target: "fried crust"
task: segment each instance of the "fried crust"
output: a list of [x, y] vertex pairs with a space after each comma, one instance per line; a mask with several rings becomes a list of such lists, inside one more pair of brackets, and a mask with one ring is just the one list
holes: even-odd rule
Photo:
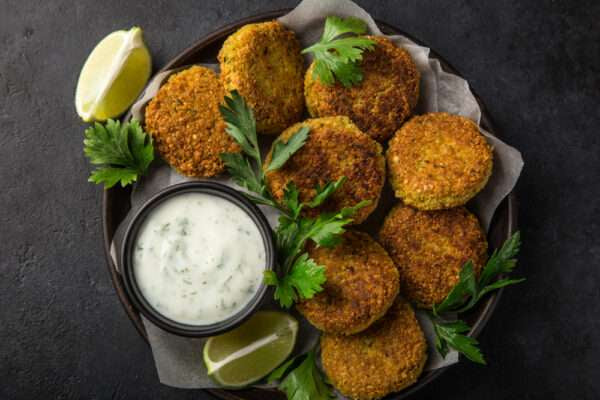
[[158, 153], [174, 168], [182, 174], [193, 177], [211, 177], [223, 172], [225, 167], [219, 156], [222, 152], [239, 152], [240, 148], [225, 131], [225, 124], [219, 111], [219, 105], [224, 96], [224, 90], [215, 72], [205, 67], [194, 66], [172, 75], [145, 108], [145, 127], [152, 137]]
[[297, 303], [297, 308], [308, 320], [313, 325], [324, 332], [348, 335], [365, 330], [374, 322], [383, 316], [396, 298], [399, 289], [398, 272], [392, 260], [383, 248], [365, 232], [349, 231], [344, 234], [344, 241], [333, 248], [316, 247], [312, 246], [309, 250], [309, 255], [317, 264], [325, 266], [327, 279], [323, 290], [310, 299]]
[[485, 235], [476, 217], [463, 207], [446, 210], [432, 211], [420, 211], [406, 205], [397, 205], [388, 214], [379, 233], [379, 241], [388, 252], [398, 268], [400, 275], [401, 294], [421, 308], [431, 308], [433, 304], [441, 303], [459, 280], [459, 273], [466, 261], [472, 260], [477, 277], [487, 259], [487, 243]]
[[226, 39], [218, 55], [222, 81], [226, 91], [238, 90], [253, 110], [256, 118], [258, 133], [277, 134], [287, 127], [301, 119], [303, 108], [303, 62], [300, 45], [294, 33], [276, 21], [245, 25]]
[[402, 199], [405, 203], [423, 210], [431, 210], [444, 209], [463, 205], [480, 191], [486, 184], [492, 172], [493, 160], [492, 150], [476, 124], [471, 120], [461, 116], [444, 113], [431, 113], [414, 117], [400, 128], [389, 143], [386, 157], [390, 181], [397, 197]]
[[361, 66], [363, 73], [363, 79], [360, 84], [347, 88], [337, 81], [334, 85], [323, 84], [318, 78], [313, 77], [314, 61], [305, 75], [304, 88], [307, 107], [312, 117], [319, 117], [337, 115], [346, 115], [364, 132], [376, 140], [382, 142], [390, 137], [411, 114], [417, 103], [419, 94], [420, 73], [411, 57], [407, 51], [397, 46], [388, 39], [380, 36], [369, 36], [376, 44], [374, 50], [364, 52]]
[[[316, 193], [315, 187], [345, 176], [348, 180], [321, 206], [314, 209], [304, 208], [303, 214], [312, 217], [327, 211], [337, 211], [345, 207], [353, 206], [363, 200], [371, 200], [370, 204], [358, 210], [354, 216], [354, 223], [361, 223], [376, 208], [385, 179], [385, 163], [381, 145], [359, 130], [347, 117], [338, 116], [305, 120], [286, 129], [280, 136], [278, 140], [285, 142], [304, 125], [310, 128], [309, 136], [304, 146], [290, 158], [282, 168], [266, 173], [267, 185], [277, 201], [282, 203], [285, 187], [292, 180], [298, 188], [300, 200], [304, 202], [310, 201]], [[269, 164], [272, 156], [270, 151], [265, 161], [265, 167]]]
[[323, 368], [333, 384], [343, 395], [356, 400], [368, 400], [381, 398], [389, 393], [401, 390], [415, 383], [422, 371], [427, 359], [427, 346], [423, 332], [409, 303], [398, 297], [385, 316], [365, 331], [355, 335], [347, 336], [324, 334], [321, 339], [321, 356]]

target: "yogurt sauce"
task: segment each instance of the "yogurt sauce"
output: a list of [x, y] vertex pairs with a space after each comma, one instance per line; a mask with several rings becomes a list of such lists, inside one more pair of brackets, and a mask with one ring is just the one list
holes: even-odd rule
[[220, 197], [202, 193], [185, 193], [165, 200], [149, 213], [139, 230], [134, 245], [133, 266], [134, 276], [144, 298], [162, 315], [176, 322], [193, 325], [205, 325], [221, 321], [238, 312], [249, 302], [259, 289], [266, 264], [264, 242], [257, 226], [246, 212], [233, 203]]

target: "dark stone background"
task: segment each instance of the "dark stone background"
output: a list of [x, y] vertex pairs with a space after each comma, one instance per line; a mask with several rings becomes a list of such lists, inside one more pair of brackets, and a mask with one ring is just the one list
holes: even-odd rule
[[[102, 189], [86, 182], [90, 167], [82, 154], [83, 125], [74, 112], [73, 97], [78, 73], [91, 48], [110, 31], [142, 25], [157, 68], [194, 41], [225, 24], [262, 11], [294, 6], [295, 1], [167, 1], [153, 2], [106, 0], [52, 1], [0, 1], [0, 369], [0, 399], [90, 399], [211, 398], [203, 392], [172, 389], [158, 384], [151, 353], [129, 322], [111, 286], [102, 251], [100, 207]], [[485, 368], [463, 361], [413, 398], [480, 399], [600, 399], [600, 242], [600, 143], [599, 134], [600, 48], [599, 1], [403, 1], [359, 2], [376, 17], [397, 26], [429, 44], [456, 66], [486, 103], [504, 139], [522, 151], [527, 164], [519, 185], [520, 221], [524, 242], [518, 274], [527, 277], [527, 283], [507, 290], [480, 341], [490, 364]]]

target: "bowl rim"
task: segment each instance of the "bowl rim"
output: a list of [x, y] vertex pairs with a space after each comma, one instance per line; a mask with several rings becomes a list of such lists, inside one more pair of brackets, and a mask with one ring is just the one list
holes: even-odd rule
[[219, 197], [236, 205], [250, 217], [258, 229], [265, 247], [265, 271], [276, 271], [276, 253], [273, 232], [265, 216], [260, 209], [245, 197], [241, 192], [220, 183], [212, 181], [200, 180], [170, 185], [155, 194], [136, 210], [126, 229], [121, 246], [120, 261], [125, 289], [136, 309], [149, 320], [161, 328], [171, 333], [179, 336], [200, 338], [218, 335], [237, 327], [258, 310], [268, 297], [269, 288], [262, 279], [257, 291], [242, 309], [223, 320], [205, 325], [195, 325], [178, 322], [169, 318], [155, 309], [143, 295], [136, 281], [132, 258], [137, 234], [148, 216], [159, 206], [169, 200], [181, 195], [189, 193], [201, 193]]

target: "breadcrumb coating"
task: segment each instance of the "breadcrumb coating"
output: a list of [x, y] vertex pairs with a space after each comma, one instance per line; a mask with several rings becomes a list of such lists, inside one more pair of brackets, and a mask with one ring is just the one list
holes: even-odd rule
[[[347, 117], [338, 116], [312, 119], [293, 125], [284, 131], [279, 138], [285, 142], [303, 126], [308, 126], [310, 130], [308, 138], [304, 146], [290, 158], [282, 168], [266, 173], [267, 184], [277, 201], [282, 202], [285, 187], [292, 180], [298, 188], [301, 201], [310, 201], [316, 193], [315, 187], [324, 185], [328, 182], [337, 180], [343, 176], [347, 178], [344, 184], [321, 206], [315, 209], [303, 208], [304, 215], [314, 216], [326, 211], [337, 211], [345, 207], [353, 206], [363, 200], [371, 200], [370, 204], [358, 210], [354, 216], [354, 224], [361, 223], [376, 208], [385, 179], [385, 162], [381, 145], [359, 130]], [[265, 161], [265, 166], [269, 164], [271, 157], [270, 151]]]
[[486, 184], [492, 172], [493, 160], [492, 150], [474, 122], [464, 117], [445, 113], [430, 113], [420, 116], [416, 116], [402, 126], [390, 141], [386, 156], [390, 181], [397, 197], [402, 199], [407, 204], [423, 210], [433, 210], [450, 208], [463, 205], [480, 191]]
[[277, 134], [287, 127], [301, 119], [304, 105], [303, 90], [303, 62], [300, 45], [294, 33], [276, 21], [245, 25], [226, 39], [218, 55], [222, 81], [227, 92], [237, 89], [253, 110], [256, 118], [258, 132], [269, 134]]
[[397, 46], [387, 38], [379, 36], [368, 36], [377, 43], [373, 51], [365, 51], [360, 65], [363, 72], [363, 79], [360, 84], [347, 88], [337, 81], [334, 85], [328, 85], [313, 77], [314, 61], [305, 75], [305, 94], [307, 107], [312, 117], [319, 117], [338, 115], [346, 115], [364, 132], [376, 140], [382, 142], [388, 139], [402, 124], [411, 114], [417, 103], [419, 95], [420, 74], [413, 60], [407, 51]]
[[365, 330], [374, 322], [383, 316], [395, 299], [399, 289], [398, 272], [392, 260], [383, 248], [365, 232], [349, 231], [344, 234], [342, 243], [333, 248], [329, 248], [310, 246], [309, 255], [317, 264], [325, 266], [327, 279], [323, 290], [310, 299], [298, 303], [297, 308], [308, 320], [313, 325], [324, 332], [348, 335]]
[[406, 205], [397, 205], [388, 214], [379, 233], [379, 241], [388, 252], [398, 268], [400, 275], [401, 294], [421, 308], [430, 308], [435, 304], [441, 303], [459, 280], [459, 273], [466, 261], [472, 260], [476, 276], [480, 272], [487, 259], [487, 243], [485, 235], [476, 217], [463, 207], [446, 210], [432, 211], [420, 211]]
[[145, 127], [154, 140], [154, 145], [160, 155], [174, 168], [182, 174], [193, 177], [211, 177], [223, 172], [225, 167], [219, 156], [222, 152], [239, 152], [240, 148], [225, 131], [225, 125], [218, 108], [224, 97], [224, 90], [215, 72], [205, 67], [194, 66], [171, 76], [145, 108]]
[[381, 398], [390, 393], [399, 391], [415, 383], [422, 371], [427, 359], [427, 344], [422, 330], [409, 303], [398, 297], [385, 316], [365, 331], [355, 335], [347, 336], [324, 334], [321, 339], [321, 356], [323, 369], [335, 387], [344, 395], [355, 400], [368, 400]]

